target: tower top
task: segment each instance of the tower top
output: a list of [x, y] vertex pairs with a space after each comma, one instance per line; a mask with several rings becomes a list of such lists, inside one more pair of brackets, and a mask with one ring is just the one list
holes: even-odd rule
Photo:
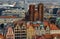
[[43, 3], [39, 3], [39, 5], [43, 5]]

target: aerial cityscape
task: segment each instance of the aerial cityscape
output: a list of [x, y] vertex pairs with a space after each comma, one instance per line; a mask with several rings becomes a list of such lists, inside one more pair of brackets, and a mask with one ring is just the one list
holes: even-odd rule
[[60, 1], [59, 3], [60, 0], [56, 0], [58, 1], [54, 0], [53, 1], [51, 0], [47, 0], [49, 1], [45, 0], [0, 0], [0, 39], [60, 39]]

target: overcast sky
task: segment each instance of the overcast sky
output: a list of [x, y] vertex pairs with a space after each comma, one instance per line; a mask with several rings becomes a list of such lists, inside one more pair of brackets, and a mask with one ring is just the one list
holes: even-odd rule
[[[60, 2], [60, 0], [41, 0], [39, 1], [44, 1], [55, 2]], [[11, 1], [21, 1], [19, 0], [8, 0]], [[9, 1], [7, 0], [0, 0], [1, 1]], [[26, 0], [29, 1], [34, 1], [32, 0]], [[35, 0], [38, 1], [40, 0]]]

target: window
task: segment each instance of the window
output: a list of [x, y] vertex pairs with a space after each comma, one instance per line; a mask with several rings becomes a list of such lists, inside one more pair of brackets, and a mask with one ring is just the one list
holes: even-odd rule
[[21, 33], [26, 33], [26, 31], [21, 31]]
[[21, 35], [25, 35], [27, 34], [23, 34]]
[[20, 29], [16, 29], [14, 30], [18, 30]]
[[26, 37], [21, 37], [21, 39], [26, 39]]
[[20, 37], [15, 37], [15, 39], [20, 39]]
[[22, 26], [22, 30], [26, 30], [26, 27], [24, 26]]
[[20, 31], [16, 31], [15, 33], [20, 33]]
[[15, 34], [15, 36], [20, 36], [20, 34]]
[[24, 8], [21, 9], [24, 10]]
[[13, 39], [11, 38], [6, 38], [9, 39]]

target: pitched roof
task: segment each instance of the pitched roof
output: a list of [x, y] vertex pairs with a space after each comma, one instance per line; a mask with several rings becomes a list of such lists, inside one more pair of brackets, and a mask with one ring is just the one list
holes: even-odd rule
[[60, 34], [53, 34], [50, 36], [55, 37], [57, 36], [60, 37]]
[[44, 36], [46, 39], [51, 38], [53, 37], [49, 34], [45, 34]]
[[50, 24], [50, 29], [53, 30], [59, 30], [59, 28], [54, 24]]
[[59, 30], [59, 29], [55, 24], [51, 24], [50, 22], [50, 25], [48, 21], [44, 21], [43, 24], [44, 22], [44, 26], [49, 26], [51, 30]]

